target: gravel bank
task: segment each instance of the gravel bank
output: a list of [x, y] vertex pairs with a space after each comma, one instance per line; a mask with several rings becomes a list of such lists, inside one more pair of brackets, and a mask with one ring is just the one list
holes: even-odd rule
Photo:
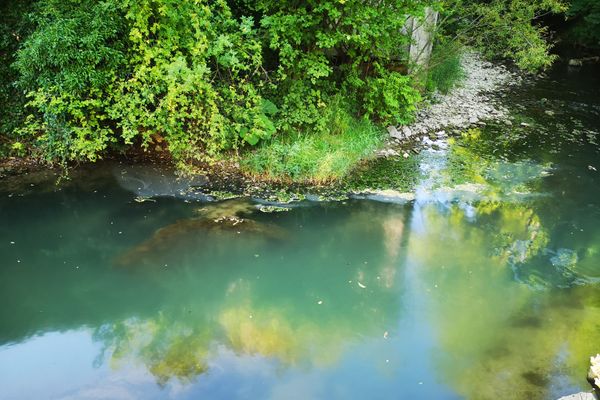
[[407, 126], [397, 127], [392, 126], [388, 127], [389, 139], [386, 147], [378, 152], [380, 156], [399, 156], [398, 147], [407, 143], [419, 141], [430, 146], [431, 140], [427, 137], [444, 138], [449, 130], [461, 130], [476, 125], [484, 125], [485, 121], [498, 120], [506, 121], [507, 125], [511, 123], [508, 117], [508, 110], [499, 104], [498, 95], [501, 90], [521, 82], [521, 77], [511, 72], [504, 66], [485, 61], [475, 53], [468, 53], [463, 56], [462, 62], [466, 76], [459, 86], [446, 95], [437, 94], [418, 112], [415, 123]]

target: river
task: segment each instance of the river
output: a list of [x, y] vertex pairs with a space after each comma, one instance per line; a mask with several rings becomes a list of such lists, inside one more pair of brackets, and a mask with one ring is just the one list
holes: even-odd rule
[[450, 148], [421, 154], [421, 177], [414, 199], [392, 202], [353, 200], [320, 203], [305, 201], [292, 205], [288, 211], [263, 213], [251, 199], [209, 203], [179, 196], [139, 197], [117, 178], [125, 167], [108, 163], [83, 168], [56, 187], [54, 178], [38, 174], [0, 181], [0, 398], [5, 399], [391, 399], [403, 398], [468, 399], [552, 399], [589, 388], [585, 378], [590, 356], [600, 351], [600, 69], [591, 66], [575, 70], [558, 65], [546, 78], [527, 81], [507, 93], [503, 103], [512, 110], [513, 124], [492, 123], [450, 140]]

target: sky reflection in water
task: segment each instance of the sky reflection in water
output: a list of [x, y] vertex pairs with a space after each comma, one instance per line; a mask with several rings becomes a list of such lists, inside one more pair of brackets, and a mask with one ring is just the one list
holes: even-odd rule
[[[493, 126], [458, 139], [447, 153], [425, 154], [421, 164], [438, 173], [422, 182], [415, 201], [399, 204], [354, 201], [326, 204], [305, 204], [286, 213], [262, 214], [242, 200], [210, 205], [165, 198], [139, 204], [103, 168], [58, 190], [41, 180], [25, 190], [8, 181], [0, 184], [0, 386], [7, 399], [164, 399], [223, 399], [472, 398], [552, 398], [584, 388], [587, 358], [600, 350], [600, 194], [598, 174], [587, 166], [598, 163], [597, 145], [586, 142], [554, 143], [553, 152], [523, 152], [523, 137], [504, 128], [504, 156], [491, 156], [476, 144], [497, 140], [499, 128]], [[205, 222], [224, 212], [240, 212], [253, 223], [215, 227]]]

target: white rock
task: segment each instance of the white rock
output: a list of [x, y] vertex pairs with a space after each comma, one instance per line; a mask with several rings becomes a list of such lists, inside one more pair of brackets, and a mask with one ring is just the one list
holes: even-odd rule
[[399, 132], [395, 126], [391, 126], [391, 125], [387, 127], [388, 132], [390, 136], [391, 137], [398, 140], [403, 140], [404, 138], [401, 132]]
[[590, 359], [590, 368], [588, 372], [588, 380], [593, 384], [595, 388], [600, 388], [600, 354], [595, 355], [597, 356], [592, 356]]
[[596, 400], [596, 398], [592, 393], [588, 392], [582, 392], [575, 394], [561, 397], [557, 400]]

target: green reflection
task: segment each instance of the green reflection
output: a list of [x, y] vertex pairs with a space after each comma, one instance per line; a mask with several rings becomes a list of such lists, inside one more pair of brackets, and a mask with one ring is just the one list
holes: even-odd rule
[[[173, 379], [190, 383], [209, 370], [209, 363], [218, 346], [223, 346], [239, 355], [250, 355], [271, 358], [284, 367], [329, 367], [339, 362], [345, 350], [365, 340], [394, 334], [402, 305], [399, 283], [408, 214], [405, 207], [385, 207], [371, 203], [363, 203], [349, 210], [336, 206], [318, 211], [328, 213], [332, 223], [322, 226], [320, 235], [300, 230], [278, 242], [256, 241], [254, 236], [237, 238], [238, 242], [224, 241], [221, 229], [202, 229], [202, 245], [192, 245], [188, 242], [177, 250], [159, 246], [156, 239], [165, 228], [161, 229], [149, 239], [154, 245], [144, 245], [149, 254], [143, 258], [136, 254], [137, 264], [145, 267], [128, 270], [127, 275], [153, 283], [158, 293], [165, 293], [166, 302], [159, 312], [102, 325], [96, 329], [95, 337], [103, 346], [115, 369], [128, 362], [141, 363], [155, 376], [158, 383], [164, 385]], [[246, 218], [275, 218], [259, 212], [249, 203], [229, 202], [230, 209], [219, 204], [218, 216], [210, 206], [199, 212], [213, 219], [228, 215], [240, 215], [241, 208]], [[278, 226], [257, 221], [262, 226], [274, 226], [277, 233], [296, 219], [292, 211], [276, 218], [287, 219]], [[166, 259], [170, 268], [160, 268]], [[206, 221], [204, 216], [189, 221]]]
[[[590, 355], [597, 351], [600, 340], [600, 297], [596, 286], [579, 286], [539, 291], [533, 289], [536, 278], [552, 283], [552, 265], [548, 263], [548, 276], [524, 276], [518, 269], [540, 255], [550, 239], [538, 215], [524, 204], [482, 202], [475, 205], [474, 215], [467, 215], [461, 205], [454, 205], [444, 214], [434, 205], [424, 207], [421, 213], [424, 230], [412, 234], [409, 249], [410, 256], [418, 265], [419, 280], [424, 283], [429, 306], [427, 318], [435, 328], [439, 348], [434, 357], [446, 381], [459, 393], [469, 399], [520, 398], [545, 399], [562, 387], [586, 388], [585, 373]], [[518, 280], [526, 284], [515, 283], [513, 271]], [[567, 376], [568, 381], [558, 379]]]

